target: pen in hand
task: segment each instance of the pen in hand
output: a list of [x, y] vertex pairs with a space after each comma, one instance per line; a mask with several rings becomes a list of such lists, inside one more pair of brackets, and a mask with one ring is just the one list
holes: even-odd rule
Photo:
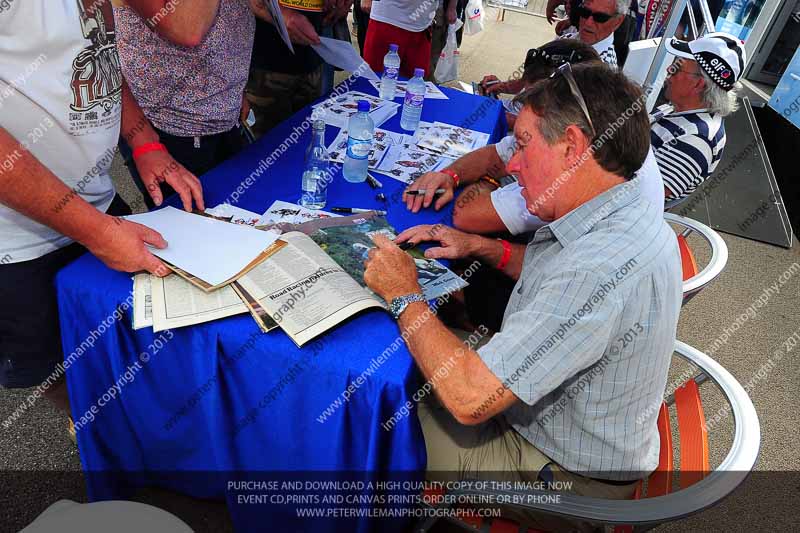
[[[425, 189], [419, 189], [417, 190], [410, 190], [405, 192], [406, 194], [414, 196], [422, 195], [426, 194], [427, 190]], [[439, 188], [441, 189], [436, 189], [434, 193], [436, 195], [440, 195], [445, 193], [447, 189], [445, 189]]]

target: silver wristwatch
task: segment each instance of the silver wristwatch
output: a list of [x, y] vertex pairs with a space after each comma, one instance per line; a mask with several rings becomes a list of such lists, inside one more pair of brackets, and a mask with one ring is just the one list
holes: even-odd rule
[[422, 293], [413, 293], [392, 299], [389, 305], [389, 310], [397, 321], [400, 317], [400, 316], [410, 303], [417, 302], [427, 302]]

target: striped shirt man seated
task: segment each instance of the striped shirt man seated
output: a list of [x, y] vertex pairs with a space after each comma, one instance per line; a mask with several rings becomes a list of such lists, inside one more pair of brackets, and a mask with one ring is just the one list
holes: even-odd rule
[[712, 33], [690, 42], [673, 39], [667, 43], [667, 50], [676, 57], [668, 72], [669, 76], [665, 83], [665, 96], [674, 108], [674, 112], [666, 114], [652, 125], [651, 141], [664, 184], [667, 202], [679, 200], [688, 196], [715, 170], [721, 158], [726, 142], [726, 137], [723, 118], [736, 110], [736, 95], [733, 89], [742, 73], [746, 59], [744, 45], [736, 37], [723, 33]]
[[[435, 379], [436, 402], [420, 402], [418, 411], [427, 450], [427, 477], [432, 480], [482, 479], [523, 482], [562, 481], [561, 488], [596, 497], [629, 498], [638, 482], [657, 466], [659, 445], [655, 406], [662, 401], [675, 338], [681, 295], [680, 259], [675, 234], [663, 218], [663, 209], [641, 198], [639, 178], [633, 178], [649, 151], [649, 119], [642, 106], [630, 114], [642, 92], [622, 74], [598, 62], [563, 68], [525, 93], [524, 106], [513, 129], [520, 147], [507, 169], [518, 176], [529, 211], [547, 223], [524, 245], [462, 232], [445, 226], [418, 226], [404, 231], [392, 242], [378, 236], [366, 262], [365, 283], [389, 303], [410, 351], [426, 380]], [[440, 246], [426, 250], [426, 257], [456, 258], [472, 256], [517, 280], [500, 329], [482, 348], [461, 342], [430, 310], [420, 292], [413, 260], [394, 243], [438, 241]], [[525, 516], [526, 525], [543, 527], [537, 516]], [[616, 131], [609, 127], [622, 115], [629, 116]], [[476, 323], [480, 334], [487, 329]]]

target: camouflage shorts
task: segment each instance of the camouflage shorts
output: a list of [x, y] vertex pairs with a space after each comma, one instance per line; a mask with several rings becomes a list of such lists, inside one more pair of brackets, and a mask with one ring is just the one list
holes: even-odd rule
[[251, 69], [249, 78], [246, 88], [247, 99], [256, 117], [256, 126], [252, 129], [258, 138], [284, 120], [319, 97], [321, 89], [321, 69], [318, 68], [311, 72], [302, 74], [288, 74], [257, 69]]

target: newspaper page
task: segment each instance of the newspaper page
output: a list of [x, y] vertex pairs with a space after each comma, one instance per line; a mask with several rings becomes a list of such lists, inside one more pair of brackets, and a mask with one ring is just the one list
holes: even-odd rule
[[151, 275], [147, 272], [136, 274], [133, 279], [133, 292], [134, 296], [133, 305], [133, 329], [136, 330], [153, 326], [152, 310]]
[[232, 282], [231, 286], [241, 299], [246, 305], [252, 317], [262, 332], [266, 333], [279, 326], [266, 311], [261, 306], [256, 299], [251, 296], [238, 282]]
[[197, 324], [248, 312], [247, 307], [232, 288], [228, 285], [210, 292], [205, 292], [176, 274], [171, 274], [163, 278], [151, 276], [153, 332]]
[[378, 299], [358, 283], [305, 234], [297, 232], [290, 232], [282, 235], [281, 239], [287, 242], [286, 246], [238, 280], [239, 285], [265, 309], [297, 345], [301, 346], [354, 314], [369, 308], [386, 308]]

